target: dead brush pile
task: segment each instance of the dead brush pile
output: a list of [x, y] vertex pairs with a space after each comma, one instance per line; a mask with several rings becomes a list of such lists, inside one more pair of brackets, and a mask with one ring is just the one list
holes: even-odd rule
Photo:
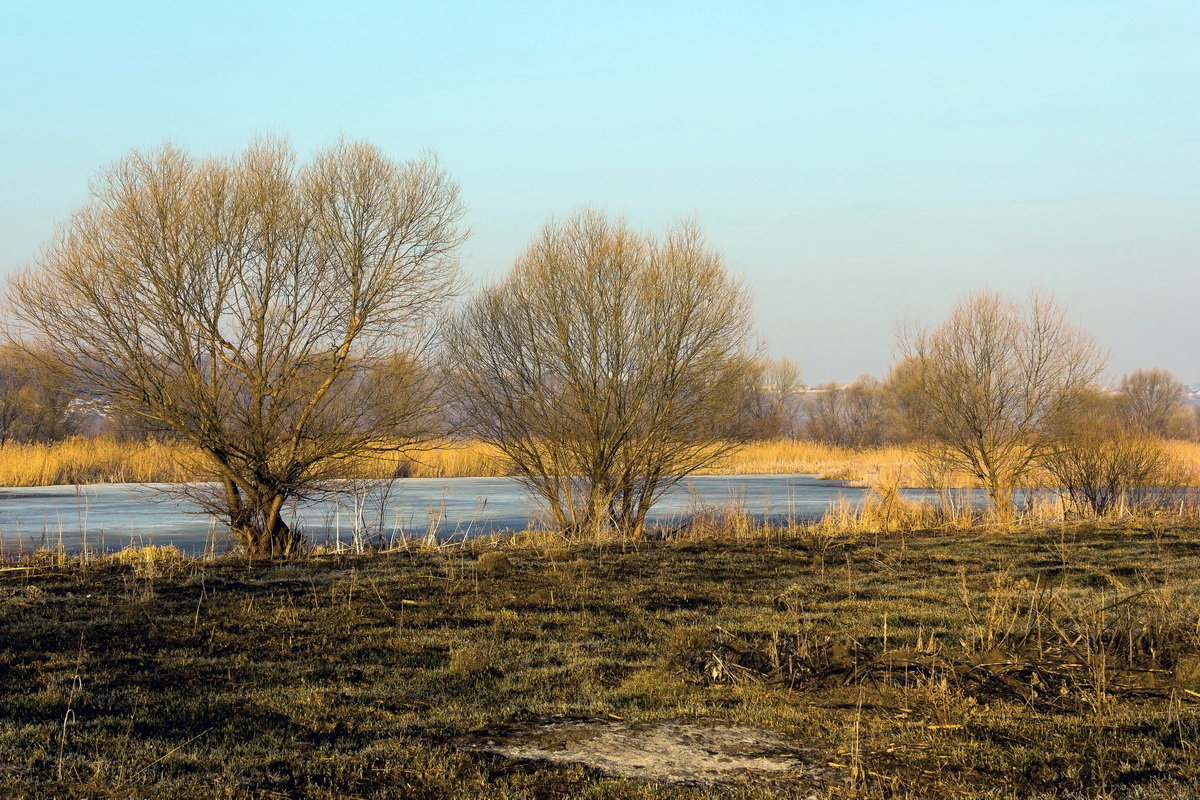
[[732, 632], [722, 628], [691, 634], [690, 647], [675, 650], [669, 660], [679, 675], [699, 684], [761, 684], [801, 690], [841, 685], [908, 687], [935, 681], [983, 703], [999, 701], [1017, 702], [1041, 711], [1072, 711], [1100, 705], [1110, 698], [1176, 698], [1183, 702], [1200, 703], [1200, 599], [1194, 594], [1166, 593], [1152, 587], [1082, 596], [1054, 590], [1040, 591], [1023, 581], [1001, 587], [971, 614], [975, 622], [959, 641], [934, 636], [885, 650], [881, 639], [847, 640], [813, 626], [799, 632]]

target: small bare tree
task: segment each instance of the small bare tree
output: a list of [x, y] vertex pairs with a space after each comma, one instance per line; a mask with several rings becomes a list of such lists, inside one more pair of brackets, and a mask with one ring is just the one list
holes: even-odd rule
[[547, 226], [504, 281], [482, 292], [458, 317], [449, 336], [449, 370], [467, 432], [501, 449], [527, 487], [546, 504], [556, 526], [568, 533], [613, 528], [639, 537], [651, 505], [676, 481], [732, 451], [741, 430], [748, 370], [759, 369], [749, 352], [749, 306], [745, 290], [727, 274], [718, 255], [707, 249], [694, 226], [678, 226], [661, 241], [640, 235], [595, 213], [582, 213], [564, 224]]
[[1186, 436], [1189, 428], [1186, 408], [1184, 404], [1185, 388], [1168, 370], [1155, 368], [1138, 370], [1123, 377], [1120, 384], [1120, 397], [1119, 408], [1121, 415], [1129, 425], [1151, 435], [1165, 438]]
[[899, 405], [927, 458], [947, 469], [971, 474], [984, 487], [1000, 518], [1010, 518], [1014, 512], [1013, 491], [1054, 444], [1053, 420], [1067, 417], [1100, 372], [1103, 361], [1090, 336], [1069, 324], [1063, 311], [1049, 298], [1034, 294], [1024, 308], [991, 292], [970, 295], [955, 308], [948, 320], [935, 330], [915, 330], [901, 336], [902, 359], [891, 380]]
[[762, 440], [789, 437], [794, 434], [797, 422], [801, 383], [799, 365], [787, 358], [773, 359], [763, 358], [748, 367], [747, 376], [750, 382], [747, 387], [745, 409], [747, 433], [751, 438]]
[[73, 398], [68, 381], [62, 370], [48, 369], [43, 366], [48, 357], [46, 353], [31, 354], [14, 345], [0, 345], [0, 445], [10, 441], [29, 442], [44, 442], [58, 440], [77, 432], [76, 420], [71, 413], [71, 402]]
[[1171, 457], [1162, 440], [1142, 427], [1129, 425], [1122, 397], [1094, 391], [1086, 393], [1066, 416], [1053, 420], [1054, 444], [1042, 457], [1041, 463], [1055, 479], [1064, 498], [1076, 513], [1103, 516], [1135, 509], [1149, 499], [1160, 499], [1171, 496], [1169, 491], [1179, 483], [1184, 471]]
[[125, 158], [93, 185], [92, 198], [51, 244], [38, 267], [17, 276], [9, 290], [21, 337], [42, 347], [119, 410], [175, 431], [202, 451], [218, 488], [198, 498], [226, 519], [238, 543], [254, 555], [289, 555], [300, 541], [283, 518], [284, 502], [326, 489], [346, 459], [430, 438], [431, 388], [418, 364], [429, 341], [429, 318], [452, 290], [461, 211], [456, 188], [431, 159], [397, 164], [368, 144], [341, 143], [300, 168], [286, 144], [263, 140], [235, 159], [198, 161], [171, 147]]

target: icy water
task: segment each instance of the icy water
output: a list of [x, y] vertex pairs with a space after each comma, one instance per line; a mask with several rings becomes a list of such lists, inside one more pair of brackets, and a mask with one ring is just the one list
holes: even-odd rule
[[[188, 501], [169, 494], [161, 484], [101, 484], [97, 485], [0, 489], [0, 544], [6, 552], [61, 545], [72, 551], [82, 548], [112, 550], [131, 544], [173, 544], [188, 553], [199, 553], [214, 544], [219, 553], [228, 543], [218, 522]], [[506, 478], [399, 479], [386, 495], [375, 491], [356, 502], [349, 496], [334, 502], [298, 504], [288, 510], [289, 522], [300, 527], [313, 542], [349, 541], [354, 537], [356, 516], [361, 520], [359, 527], [389, 539], [433, 534], [441, 540], [527, 526], [540, 521], [539, 507], [514, 479]], [[699, 510], [724, 507], [734, 502], [758, 517], [815, 519], [841, 497], [854, 505], [862, 501], [867, 490], [806, 475], [768, 475], [760, 476], [702, 476], [690, 478], [677, 485], [651, 510], [650, 521], [657, 524], [682, 523]], [[915, 489], [907, 494], [915, 499], [931, 495]]]

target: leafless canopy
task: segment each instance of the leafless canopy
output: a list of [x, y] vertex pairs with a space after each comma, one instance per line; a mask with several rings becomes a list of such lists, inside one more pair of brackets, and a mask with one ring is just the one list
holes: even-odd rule
[[22, 347], [0, 344], [0, 445], [13, 441], [28, 442], [42, 442], [60, 439], [77, 431], [78, 425], [70, 407], [72, 396], [67, 379], [62, 370], [47, 370], [43, 365], [48, 355], [44, 353], [31, 354]]
[[555, 524], [566, 533], [612, 528], [640, 536], [649, 507], [674, 483], [729, 451], [741, 420], [747, 372], [758, 362], [748, 357], [749, 315], [747, 295], [692, 226], [677, 226], [662, 241], [640, 235], [595, 213], [583, 213], [563, 224], [547, 226], [505, 280], [481, 293], [457, 319], [449, 336], [449, 369], [467, 431], [504, 451], [518, 476], [546, 504]]
[[1190, 432], [1184, 403], [1185, 387], [1169, 372], [1159, 368], [1138, 370], [1122, 378], [1120, 385], [1120, 411], [1126, 422], [1141, 431], [1159, 437], [1184, 437]]
[[991, 292], [967, 296], [937, 330], [914, 330], [901, 338], [903, 358], [891, 381], [913, 433], [927, 446], [927, 454], [948, 468], [965, 472], [978, 479], [1002, 517], [1012, 514], [1012, 490], [1054, 444], [1053, 421], [1066, 416], [1079, 404], [1101, 369], [1102, 360], [1090, 336], [1069, 324], [1063, 312], [1051, 299], [1035, 294], [1024, 307]]
[[287, 144], [262, 140], [236, 158], [200, 161], [173, 147], [125, 158], [93, 184], [90, 202], [63, 228], [37, 267], [15, 278], [10, 297], [25, 338], [37, 342], [119, 408], [168, 427], [203, 450], [221, 489], [207, 500], [225, 517], [238, 541], [253, 554], [288, 554], [299, 540], [280, 515], [286, 499], [314, 492], [328, 482], [343, 459], [428, 438], [431, 389], [417, 367], [429, 337], [429, 317], [453, 289], [461, 210], [456, 189], [432, 159], [397, 164], [368, 144], [342, 143], [300, 167]]
[[806, 438], [839, 446], [857, 448], [879, 446], [898, 439], [894, 417], [894, 407], [887, 387], [874, 377], [865, 374], [853, 383], [843, 386], [836, 383], [826, 383], [804, 396], [805, 421], [803, 431]]

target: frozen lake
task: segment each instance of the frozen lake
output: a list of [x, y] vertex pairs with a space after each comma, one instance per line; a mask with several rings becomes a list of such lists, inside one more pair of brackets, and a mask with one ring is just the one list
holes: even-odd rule
[[[187, 500], [169, 494], [162, 485], [134, 484], [98, 484], [92, 485], [0, 489], [0, 545], [7, 552], [61, 544], [68, 549], [118, 549], [129, 544], [174, 544], [186, 553], [202, 552], [215, 540], [219, 552], [228, 541], [219, 523]], [[512, 478], [399, 479], [385, 497], [373, 492], [359, 503], [367, 528], [386, 537], [423, 536], [432, 531], [439, 539], [523, 527], [539, 520], [539, 507]], [[738, 503], [748, 512], [762, 517], [814, 519], [841, 497], [854, 504], [864, 499], [867, 490], [806, 475], [766, 475], [762, 476], [702, 476], [689, 478], [673, 488], [651, 512], [651, 523], [681, 522], [698, 510]], [[288, 509], [289, 522], [300, 527], [313, 542], [350, 541], [355, 529], [355, 502], [348, 497], [336, 502], [298, 504]], [[913, 490], [911, 497], [932, 496], [927, 492]]]

